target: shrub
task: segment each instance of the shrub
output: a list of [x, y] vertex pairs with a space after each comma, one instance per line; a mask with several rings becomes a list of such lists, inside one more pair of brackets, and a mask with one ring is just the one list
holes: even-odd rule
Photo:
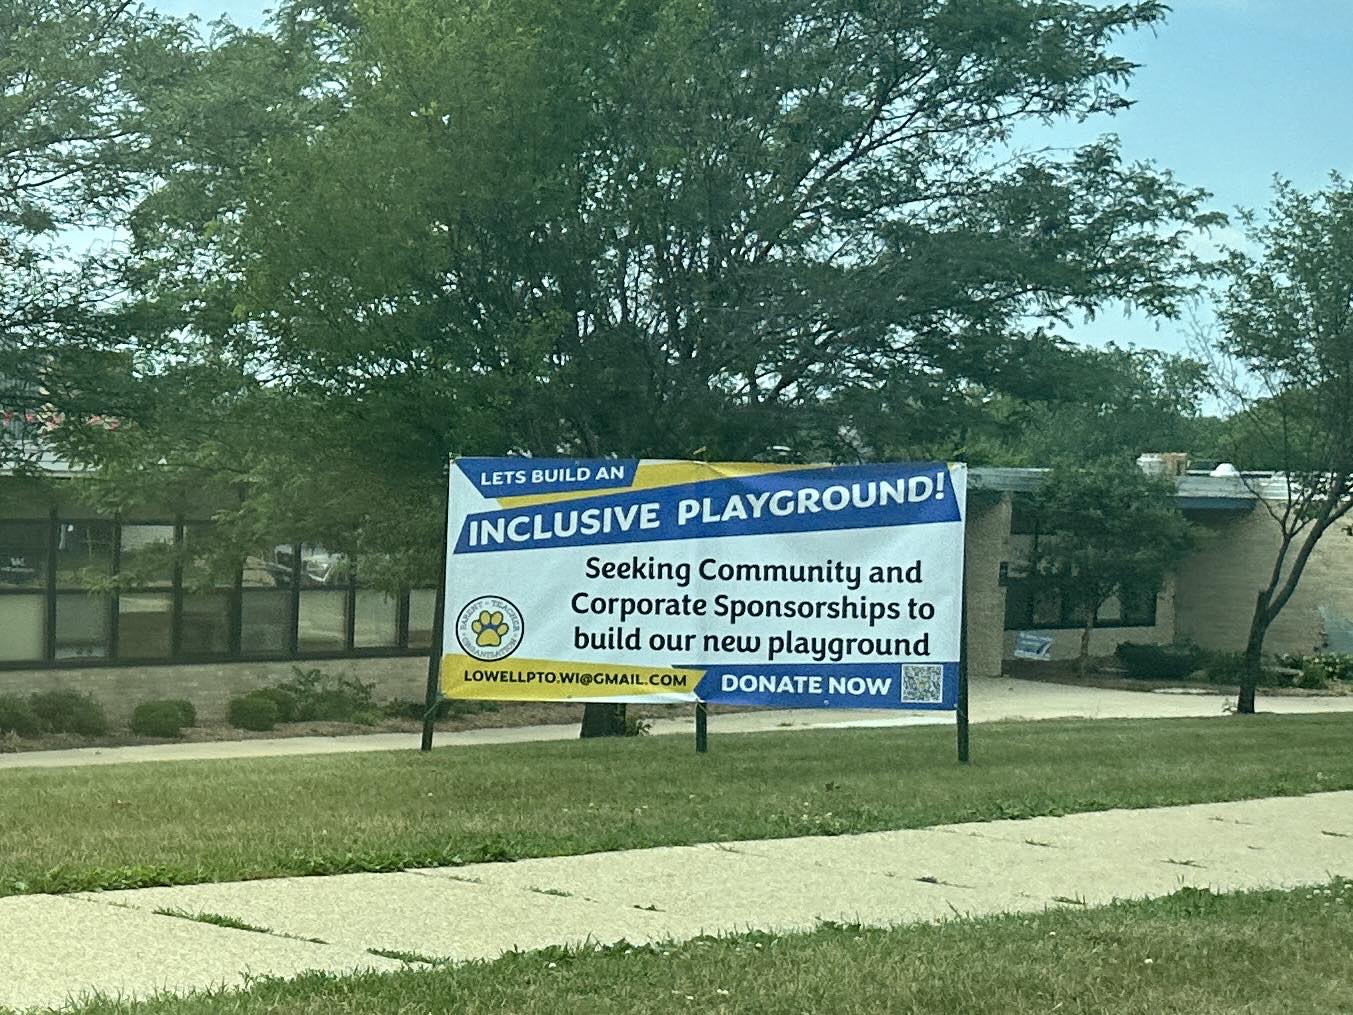
[[1345, 654], [1324, 653], [1301, 657], [1299, 686], [1309, 689], [1323, 689], [1340, 682], [1353, 682], [1353, 656]]
[[227, 710], [228, 721], [232, 727], [252, 731], [268, 731], [273, 730], [281, 717], [277, 703], [270, 698], [257, 692], [250, 693], [230, 700]]
[[36, 692], [30, 696], [29, 704], [38, 721], [42, 731], [52, 733], [71, 733], [91, 737], [107, 735], [109, 726], [105, 711], [100, 704], [87, 694], [68, 690]]
[[625, 719], [624, 736], [629, 737], [647, 736], [651, 733], [652, 724], [650, 720], [642, 718], [638, 718], [631, 715], [627, 714]]
[[351, 677], [332, 677], [318, 669], [305, 670], [293, 666], [293, 677], [276, 688], [293, 696], [295, 701], [293, 721], [316, 721], [359, 722], [380, 712], [372, 693], [374, 685], [363, 683]]
[[0, 734], [12, 734], [18, 737], [31, 738], [41, 734], [41, 726], [38, 718], [28, 703], [17, 695], [0, 695]]
[[1329, 680], [1348, 683], [1353, 683], [1353, 654], [1323, 653], [1315, 657], [1320, 663]]
[[170, 738], [179, 738], [184, 728], [195, 723], [195, 710], [191, 703], [181, 700], [150, 700], [137, 705], [132, 714], [130, 726], [133, 733], [144, 736]]
[[298, 698], [292, 691], [280, 686], [257, 689], [251, 693], [271, 700], [278, 706], [279, 721], [283, 723], [296, 722], [299, 706]]
[[179, 709], [183, 727], [185, 728], [192, 727], [197, 725], [197, 715], [195, 707], [190, 701], [183, 699], [167, 699], [170, 703], [174, 705]]
[[1116, 654], [1128, 676], [1134, 679], [1153, 680], [1171, 680], [1183, 678], [1203, 667], [1207, 660], [1206, 654], [1195, 645], [1187, 644], [1155, 645], [1125, 642], [1118, 645]]
[[[1205, 666], [1207, 679], [1210, 683], [1239, 686], [1243, 679], [1246, 671], [1245, 655], [1241, 652], [1214, 652], [1209, 655]], [[1265, 676], [1261, 671], [1261, 684]]]

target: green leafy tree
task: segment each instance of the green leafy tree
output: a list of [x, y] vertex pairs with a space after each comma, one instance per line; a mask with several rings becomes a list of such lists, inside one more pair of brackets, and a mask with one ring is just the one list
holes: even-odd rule
[[134, 221], [141, 262], [133, 355], [117, 397], [132, 422], [112, 440], [98, 431], [69, 434], [106, 477], [146, 490], [149, 462], [166, 482], [200, 486], [207, 476], [248, 493], [222, 519], [239, 532], [291, 525], [352, 550], [382, 548], [391, 581], [426, 581], [436, 543], [448, 455], [477, 454], [765, 457], [812, 460], [943, 454], [960, 440], [975, 390], [1028, 395], [1046, 387], [1046, 363], [1062, 354], [1044, 325], [1121, 299], [1158, 314], [1173, 314], [1197, 282], [1188, 236], [1218, 219], [1203, 209], [1204, 193], [1180, 187], [1167, 171], [1123, 161], [1111, 137], [1071, 153], [1010, 153], [1013, 129], [1024, 122], [1112, 113], [1124, 106], [1131, 63], [1111, 51], [1124, 31], [1154, 26], [1166, 9], [1153, 1], [1106, 6], [1064, 0], [874, 3], [864, 0], [506, 0], [448, 5], [436, 0], [285, 6], [261, 49], [290, 54], [290, 71], [259, 78], [244, 67], [215, 79], [228, 95], [238, 73], [256, 82], [230, 112], [246, 122], [229, 144], [200, 145], [186, 164], [165, 168], [164, 196], [145, 202]]
[[1218, 444], [1210, 421], [1201, 415], [1201, 401], [1209, 386], [1205, 365], [1194, 359], [1161, 351], [1109, 345], [1104, 348], [1071, 348], [1045, 365], [1046, 388], [1034, 398], [1017, 398], [1007, 394], [992, 395], [983, 402], [986, 417], [973, 421], [966, 447], [972, 459], [1002, 464], [1042, 467], [1051, 462], [1075, 460], [1086, 462], [1158, 451], [1185, 451], [1209, 458]]
[[1258, 463], [1281, 470], [1277, 478], [1254, 489], [1279, 531], [1278, 548], [1265, 582], [1259, 587], [1245, 648], [1245, 673], [1238, 699], [1238, 712], [1253, 713], [1267, 630], [1290, 600], [1318, 543], [1332, 530], [1348, 530], [1343, 521], [1353, 508], [1353, 183], [1335, 174], [1325, 189], [1305, 195], [1283, 181], [1277, 182], [1273, 202], [1265, 218], [1250, 213], [1244, 219], [1252, 251], [1233, 251], [1227, 262], [1228, 285], [1220, 301], [1219, 314], [1223, 330], [1216, 346], [1244, 371], [1227, 388], [1241, 403], [1230, 421], [1231, 458], [1239, 464]]
[[117, 223], [150, 184], [150, 107], [157, 104], [184, 68], [190, 43], [180, 23], [125, 2], [95, 3], [84, 0], [0, 0], [0, 414], [0, 466], [16, 467], [32, 461], [43, 449], [42, 434], [60, 421], [62, 412], [100, 412], [78, 397], [67, 402], [49, 387], [56, 365], [118, 340], [108, 326], [107, 309], [120, 292], [113, 252], [83, 253], [99, 230]]
[[1083, 678], [1087, 672], [1090, 641], [1104, 604], [1114, 597], [1156, 592], [1192, 543], [1189, 526], [1174, 503], [1174, 486], [1170, 481], [1144, 474], [1131, 460], [1108, 460], [1089, 465], [1059, 466], [1046, 476], [1035, 497], [1040, 536], [1029, 565], [1039, 592], [1060, 597], [1083, 622], [1077, 669]]

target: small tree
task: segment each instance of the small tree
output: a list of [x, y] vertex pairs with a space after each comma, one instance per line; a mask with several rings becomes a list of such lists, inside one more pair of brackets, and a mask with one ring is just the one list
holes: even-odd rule
[[1236, 710], [1253, 714], [1266, 632], [1290, 600], [1319, 541], [1353, 509], [1353, 184], [1335, 173], [1328, 189], [1305, 196], [1284, 181], [1277, 181], [1272, 209], [1263, 223], [1252, 213], [1242, 216], [1254, 253], [1231, 251], [1225, 267], [1230, 280], [1218, 307], [1223, 333], [1216, 348], [1238, 368], [1238, 380], [1227, 385], [1239, 406], [1231, 422], [1233, 461], [1276, 467], [1279, 475], [1254, 492], [1279, 529], [1279, 545], [1266, 580], [1258, 590], [1244, 653], [1246, 662]]
[[1078, 671], [1083, 678], [1087, 670], [1090, 639], [1106, 601], [1142, 590], [1156, 590], [1191, 543], [1190, 528], [1173, 502], [1174, 489], [1169, 481], [1147, 475], [1130, 463], [1110, 460], [1085, 466], [1060, 466], [1046, 477], [1035, 500], [1040, 536], [1030, 563], [1040, 591], [1061, 597], [1084, 622], [1078, 659]]

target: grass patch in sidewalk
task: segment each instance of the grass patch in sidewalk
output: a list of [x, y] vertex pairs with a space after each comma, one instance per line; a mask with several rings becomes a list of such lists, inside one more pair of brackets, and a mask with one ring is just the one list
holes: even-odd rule
[[932, 726], [713, 736], [710, 755], [697, 756], [684, 738], [669, 737], [448, 748], [425, 755], [403, 752], [0, 771], [0, 895], [374, 871], [724, 840], [839, 834], [981, 820], [1239, 799], [1353, 788], [1353, 714], [1202, 719], [1065, 721], [981, 725], [974, 730], [974, 765], [956, 765], [952, 728]]
[[859, 1015], [872, 1012], [983, 1015], [1333, 1015], [1353, 1010], [1353, 882], [1339, 881], [1320, 889], [1219, 896], [1193, 889], [1148, 902], [884, 930], [831, 926], [800, 935], [755, 934], [657, 947], [557, 950], [509, 955], [492, 962], [351, 977], [313, 974], [291, 981], [264, 981], [246, 990], [135, 1003], [99, 1001], [77, 1007], [77, 1015], [398, 1015], [406, 1013], [552, 1015], [563, 1012], [615, 1015], [696, 1012], [724, 1015]]
[[230, 916], [207, 912], [193, 913], [180, 909], [162, 908], [153, 910], [156, 915], [188, 920], [228, 929], [232, 929], [319, 944], [328, 944], [324, 940], [312, 937], [302, 937], [250, 924]]

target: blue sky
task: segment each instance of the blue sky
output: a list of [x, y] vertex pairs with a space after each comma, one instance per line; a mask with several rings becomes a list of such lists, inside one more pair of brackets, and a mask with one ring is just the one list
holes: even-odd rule
[[[1215, 207], [1230, 214], [1238, 207], [1264, 207], [1274, 173], [1288, 177], [1304, 190], [1321, 186], [1331, 170], [1353, 173], [1353, 0], [1180, 0], [1161, 30], [1126, 37], [1117, 50], [1141, 65], [1128, 92], [1137, 105], [1118, 117], [1025, 132], [1025, 143], [1071, 146], [1108, 132], [1118, 133], [1128, 158], [1153, 161], [1176, 172], [1182, 183], [1211, 190]], [[1075, 338], [1097, 343], [1113, 339], [1175, 350], [1186, 347], [1188, 324], [1157, 323], [1116, 310], [1072, 330]], [[161, 0], [153, 5], [169, 14], [193, 14], [209, 21], [224, 13], [240, 24], [259, 24], [267, 5], [234, 0]], [[1233, 242], [1239, 237], [1227, 230], [1217, 238]]]

